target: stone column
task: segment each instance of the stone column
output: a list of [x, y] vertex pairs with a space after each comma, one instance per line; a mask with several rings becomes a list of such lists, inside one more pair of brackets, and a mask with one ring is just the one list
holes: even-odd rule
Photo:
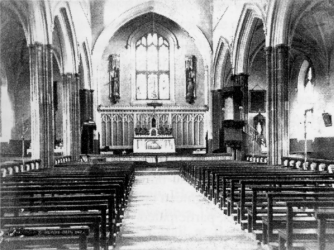
[[213, 112], [212, 93], [210, 90], [209, 92], [210, 86], [209, 70], [208, 66], [205, 66], [205, 106], [209, 107], [208, 108], [208, 111], [206, 112], [207, 116], [206, 121], [207, 121], [206, 125], [207, 131], [207, 151], [208, 153], [212, 153], [213, 149], [212, 139], [213, 137], [213, 116], [212, 118]]
[[268, 152], [269, 164], [276, 165], [281, 164], [281, 156], [287, 156], [289, 151], [288, 122], [288, 62], [289, 50], [287, 45], [282, 44], [277, 46], [273, 49], [270, 47], [266, 49], [267, 72], [268, 94], [268, 110], [269, 114], [268, 129], [268, 144], [269, 148]]
[[78, 74], [73, 74], [69, 73], [64, 75], [63, 76], [63, 98], [64, 102], [63, 107], [63, 124], [64, 152], [66, 155], [70, 155], [74, 161], [78, 160], [81, 151], [80, 142], [81, 127], [80, 126], [80, 115], [79, 92], [79, 83], [80, 79]]
[[81, 138], [80, 113], [80, 99], [79, 94], [80, 78], [79, 74], [74, 74], [74, 78], [72, 84], [72, 97], [73, 107], [72, 111], [73, 123], [72, 125], [73, 129], [73, 156], [72, 154], [73, 160], [79, 160], [79, 158], [81, 151]]
[[31, 135], [32, 159], [41, 159], [42, 165], [45, 168], [54, 166], [54, 126], [53, 91], [52, 51], [51, 45], [44, 45], [36, 43], [29, 47], [30, 62], [31, 107], [31, 127], [32, 133]]
[[277, 109], [278, 141], [278, 159], [277, 163], [281, 165], [281, 156], [288, 156], [289, 149], [288, 122], [288, 113], [289, 109], [288, 94], [288, 65], [289, 49], [287, 45], [281, 44], [276, 47], [276, 64], [277, 98]]
[[71, 136], [72, 132], [70, 112], [71, 104], [71, 95], [70, 91], [72, 79], [72, 74], [63, 74], [63, 106], [63, 111], [62, 109], [63, 115], [63, 141], [64, 155], [72, 155], [71, 147], [72, 143], [72, 139]]
[[267, 99], [268, 124], [268, 137], [267, 135], [268, 141], [268, 164], [274, 164], [275, 160], [276, 151], [276, 147], [275, 140], [276, 142], [275, 133], [275, 122], [273, 118], [275, 117], [274, 115], [275, 111], [274, 104], [274, 94], [273, 73], [273, 51], [272, 47], [266, 47], [265, 51], [266, 53], [266, 80], [268, 88]]
[[[38, 44], [30, 45], [29, 50], [29, 55], [30, 77], [30, 85], [31, 107], [31, 139], [32, 159], [41, 159], [41, 149], [42, 145], [40, 145], [40, 128], [43, 124], [40, 124], [40, 113], [39, 90], [39, 74], [38, 67], [41, 56], [42, 46]], [[44, 166], [42, 163], [41, 165], [43, 168]]]
[[48, 152], [47, 151], [48, 159], [48, 166], [53, 168], [54, 164], [54, 153], [55, 141], [54, 134], [55, 136], [54, 125], [55, 121], [54, 120], [54, 105], [53, 86], [54, 82], [53, 81], [53, 50], [51, 45], [46, 45], [45, 48], [45, 59], [47, 67], [46, 72], [45, 70], [46, 75], [45, 80], [45, 91], [47, 94], [45, 101], [46, 101], [46, 108], [45, 112], [47, 117], [47, 126], [46, 124], [47, 130], [47, 134], [48, 138], [47, 142]]
[[206, 111], [207, 117], [207, 123], [206, 127], [207, 129], [207, 153], [212, 153], [213, 149], [213, 103], [212, 92], [210, 92], [209, 97], [209, 104], [207, 113]]
[[222, 131], [221, 133], [222, 125], [222, 101], [221, 90], [213, 90], [211, 91], [212, 95], [212, 107], [213, 105], [212, 112], [213, 116], [212, 120], [213, 128], [213, 140], [212, 144], [213, 150], [217, 150], [222, 151], [224, 147], [223, 148], [222, 141]]

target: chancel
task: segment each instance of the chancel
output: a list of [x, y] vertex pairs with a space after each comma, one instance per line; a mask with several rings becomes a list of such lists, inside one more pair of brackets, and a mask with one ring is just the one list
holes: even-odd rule
[[0, 194], [0, 249], [162, 249], [280, 249], [326, 250], [334, 248], [332, 227], [333, 203], [334, 131], [332, 121], [334, 110], [334, 0], [75, 0], [0, 0], [0, 163], [1, 169]]

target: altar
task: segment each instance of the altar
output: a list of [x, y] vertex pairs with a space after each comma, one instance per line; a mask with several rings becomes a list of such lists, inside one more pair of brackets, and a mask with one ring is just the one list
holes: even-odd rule
[[173, 137], [136, 137], [138, 138], [134, 138], [133, 147], [133, 152], [136, 153], [175, 153], [175, 141]]
[[154, 125], [150, 130], [143, 128], [136, 128], [135, 135], [133, 141], [133, 152], [136, 153], [175, 153], [175, 140], [172, 134], [172, 130], [168, 127], [161, 127], [157, 130]]

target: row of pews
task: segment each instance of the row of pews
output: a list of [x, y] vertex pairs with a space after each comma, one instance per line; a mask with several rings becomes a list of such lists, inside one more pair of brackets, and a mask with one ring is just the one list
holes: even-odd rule
[[0, 249], [68, 249], [73, 247], [77, 249], [107, 249], [115, 244], [115, 239], [120, 227], [129, 194], [134, 178], [134, 167], [132, 163], [88, 163], [79, 162], [60, 164], [51, 169], [42, 169], [38, 171], [21, 172], [6, 176], [1, 178], [0, 224], [1, 238]]
[[181, 172], [183, 178], [209, 199], [220, 207], [226, 215], [230, 216], [240, 225], [242, 230], [246, 230], [270, 249], [288, 250], [297, 249], [303, 250], [316, 249], [323, 250], [334, 249], [334, 175], [330, 170], [334, 163], [329, 161], [320, 168], [296, 168], [288, 164], [284, 166], [272, 166], [249, 162], [228, 161], [224, 162], [202, 162], [189, 162], [182, 167]]

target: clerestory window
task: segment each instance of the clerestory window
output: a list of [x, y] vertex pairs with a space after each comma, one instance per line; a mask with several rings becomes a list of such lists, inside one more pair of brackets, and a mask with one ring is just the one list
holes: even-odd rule
[[136, 41], [136, 100], [171, 100], [170, 75], [170, 47], [168, 41], [160, 35], [156, 33], [147, 33]]

